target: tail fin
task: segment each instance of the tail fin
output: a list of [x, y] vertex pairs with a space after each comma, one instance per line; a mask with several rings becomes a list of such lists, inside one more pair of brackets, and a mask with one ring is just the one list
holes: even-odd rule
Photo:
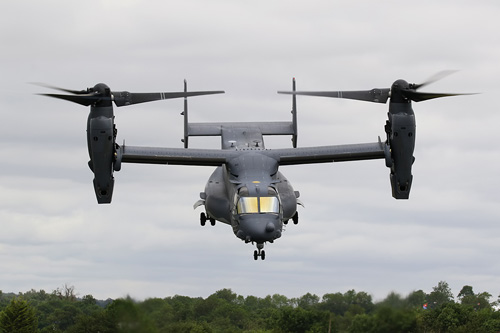
[[[188, 148], [188, 144], [189, 136], [223, 136], [224, 128], [226, 131], [237, 128], [247, 128], [249, 133], [253, 131], [261, 136], [264, 135], [292, 135], [292, 144], [295, 149], [297, 146], [297, 138], [298, 134], [297, 125], [297, 116], [296, 95], [292, 94], [292, 121], [276, 122], [249, 122], [199, 123], [189, 123], [188, 114], [187, 97], [184, 98], [184, 109], [182, 113], [184, 120], [184, 136], [181, 140], [184, 144], [184, 148]], [[292, 84], [292, 88], [294, 92], [296, 91], [295, 78], [293, 78]], [[187, 93], [187, 83], [184, 79], [184, 93]]]
[[[293, 130], [292, 139], [292, 144], [294, 148], [297, 148], [298, 127], [297, 124], [297, 111], [296, 98], [296, 94], [293, 94], [292, 97], [292, 126]], [[295, 92], [296, 90], [296, 83], [295, 78], [293, 78], [292, 83], [292, 91]]]
[[[188, 110], [187, 97], [184, 97], [184, 109], [181, 115], [183, 115], [184, 121], [184, 138], [181, 140], [184, 144], [184, 148], [188, 148], [188, 140], [189, 136], [188, 131]], [[184, 92], [187, 92], [187, 82], [188, 81], [184, 80]]]

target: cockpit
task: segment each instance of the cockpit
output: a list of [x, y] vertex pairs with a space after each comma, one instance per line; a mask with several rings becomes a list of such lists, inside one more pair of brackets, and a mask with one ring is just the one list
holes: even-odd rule
[[269, 187], [267, 192], [265, 196], [249, 196], [248, 190], [246, 187], [242, 187], [238, 193], [238, 198], [236, 206], [237, 210], [237, 214], [247, 214], [268, 213], [279, 214], [280, 210], [280, 205], [276, 190], [271, 187]]
[[237, 213], [240, 214], [265, 213], [274, 213], [279, 214], [279, 201], [277, 197], [240, 197], [240, 198], [237, 204]]

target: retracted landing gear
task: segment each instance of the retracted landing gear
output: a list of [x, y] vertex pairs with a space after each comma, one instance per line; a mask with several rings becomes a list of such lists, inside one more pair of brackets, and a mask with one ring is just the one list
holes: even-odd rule
[[216, 220], [212, 217], [207, 217], [207, 215], [203, 212], [201, 213], [200, 214], [200, 222], [201, 226], [205, 226], [207, 220], [209, 220], [211, 225], [214, 226], [215, 226]]
[[263, 250], [264, 244], [262, 243], [258, 243], [257, 246], [257, 250], [254, 250], [254, 260], [257, 260], [259, 256], [262, 259], [260, 260], [265, 260], [265, 251]]

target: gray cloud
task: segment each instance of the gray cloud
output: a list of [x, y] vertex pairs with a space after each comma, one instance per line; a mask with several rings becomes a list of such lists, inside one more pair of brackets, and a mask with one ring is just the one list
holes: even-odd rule
[[[429, 292], [441, 280], [446, 280], [456, 294], [465, 283], [497, 295], [500, 269], [497, 261], [500, 212], [498, 208], [499, 121], [498, 84], [500, 50], [498, 40], [500, 6], [494, 1], [444, 1], [402, 5], [395, 1], [365, 3], [314, 1], [307, 4], [285, 1], [237, 3], [230, 1], [185, 1], [180, 3], [125, 1], [98, 1], [92, 5], [55, 0], [40, 2], [25, 0], [0, 4], [1, 21], [0, 140], [1, 171], [0, 176], [0, 289], [5, 291], [52, 290], [68, 282], [80, 292], [102, 298], [130, 295], [138, 298], [173, 295], [206, 296], [221, 288], [231, 288], [239, 294], [263, 296], [277, 292], [292, 297], [309, 292], [319, 294], [353, 289], [367, 291], [379, 300], [393, 290], [403, 294], [418, 288]], [[425, 88], [432, 92], [478, 92], [482, 94], [415, 103], [418, 130], [413, 190], [409, 201], [395, 201], [390, 195], [389, 172], [382, 161], [374, 161], [281, 168], [304, 200], [299, 226], [289, 225], [282, 238], [266, 246], [268, 259], [256, 263], [251, 257], [252, 247], [238, 240], [226, 225], [201, 228], [192, 207], [210, 174], [211, 168], [163, 166], [125, 165], [117, 175], [113, 205], [97, 206], [92, 189], [85, 138], [86, 108], [34, 95], [47, 90], [26, 83], [43, 82], [79, 90], [103, 81], [116, 90], [142, 91], [181, 90], [185, 77], [191, 89], [225, 89], [226, 95], [190, 99], [189, 106], [193, 121], [288, 120], [291, 98], [275, 94], [277, 90], [290, 89], [292, 76], [301, 90], [385, 88], [398, 78], [420, 83], [442, 69], [461, 69], [457, 73]], [[370, 142], [382, 136], [388, 106], [351, 101], [298, 97], [300, 146]], [[164, 101], [115, 110], [119, 140], [135, 145], [182, 147], [182, 101]], [[268, 138], [267, 147], [289, 146], [289, 138]], [[217, 147], [219, 139], [193, 140], [195, 147]]]

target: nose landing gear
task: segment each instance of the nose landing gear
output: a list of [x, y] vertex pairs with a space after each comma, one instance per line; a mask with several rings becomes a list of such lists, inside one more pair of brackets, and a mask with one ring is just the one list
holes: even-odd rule
[[254, 260], [257, 260], [259, 256], [262, 259], [260, 260], [265, 260], [265, 251], [263, 250], [264, 244], [262, 243], [258, 243], [257, 246], [257, 250], [254, 250]]

